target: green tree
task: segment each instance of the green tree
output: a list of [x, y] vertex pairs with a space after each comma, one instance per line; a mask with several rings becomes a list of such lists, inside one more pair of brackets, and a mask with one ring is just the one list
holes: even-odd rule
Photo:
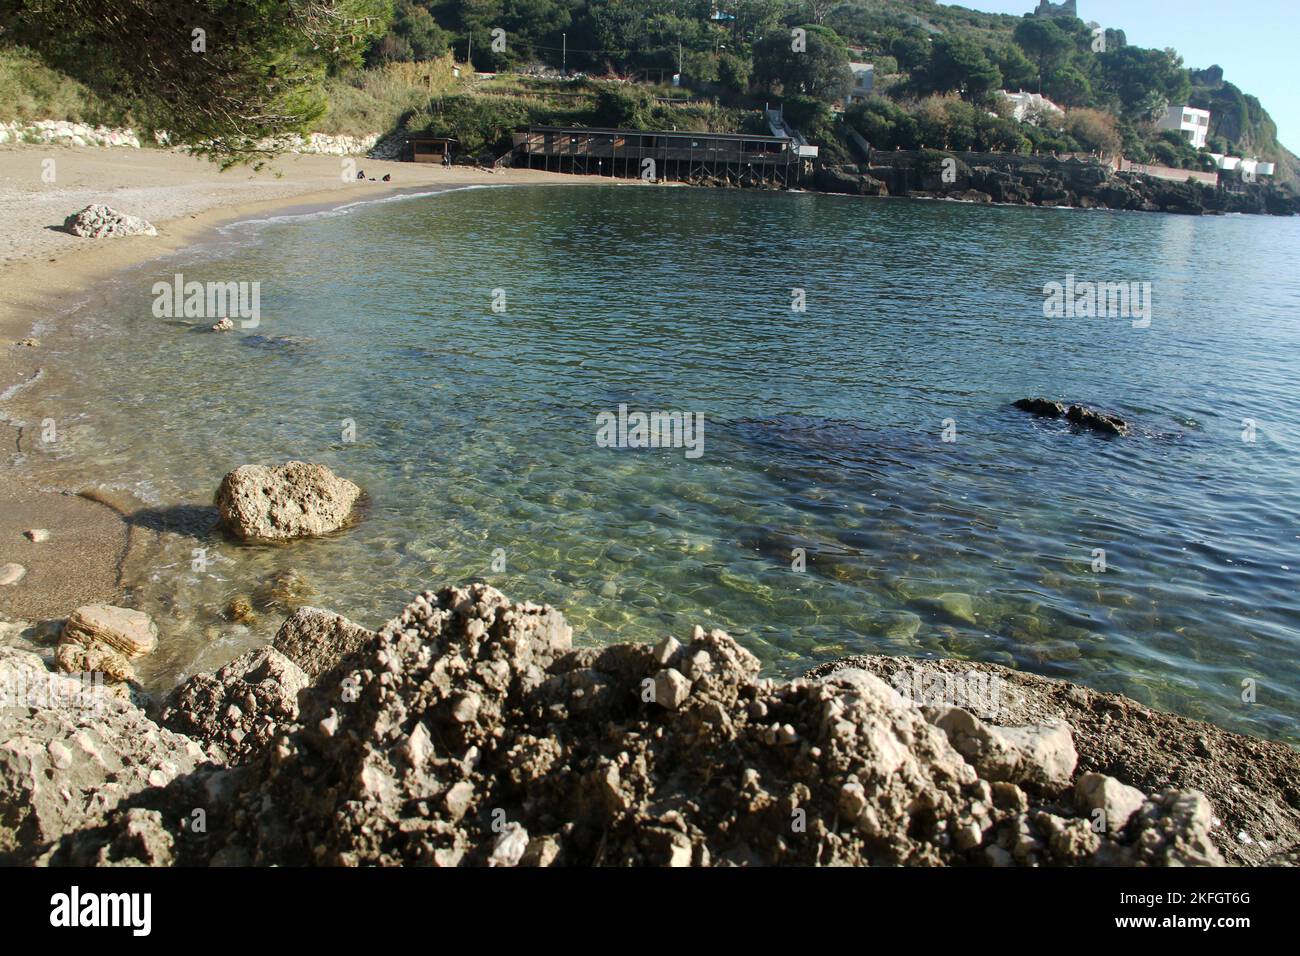
[[999, 70], [972, 41], [958, 37], [942, 36], [932, 43], [930, 60], [925, 69], [923, 82], [926, 88], [935, 92], [959, 92], [962, 96], [977, 100], [985, 98], [990, 92], [999, 88], [1003, 79]]
[[306, 130], [327, 108], [320, 84], [327, 70], [358, 64], [372, 41], [383, 34], [392, 15], [391, 0], [61, 0], [57, 3], [34, 0], [0, 0], [0, 44], [28, 46], [52, 67], [68, 74], [99, 95], [130, 105], [141, 127], [168, 130], [175, 139], [227, 164], [261, 157], [270, 152], [258, 144], [264, 138]]
[[771, 90], [779, 84], [786, 95], [801, 94], [818, 97], [830, 103], [844, 95], [852, 85], [852, 75], [849, 69], [847, 51], [838, 35], [828, 28], [812, 25], [803, 26], [803, 49], [790, 31], [778, 32], [766, 37], [754, 45], [754, 79]]
[[1022, 20], [1015, 29], [1013, 36], [1016, 43], [1037, 66], [1040, 93], [1046, 76], [1050, 69], [1059, 64], [1075, 46], [1071, 36], [1059, 27], [1054, 20], [1035, 17]]

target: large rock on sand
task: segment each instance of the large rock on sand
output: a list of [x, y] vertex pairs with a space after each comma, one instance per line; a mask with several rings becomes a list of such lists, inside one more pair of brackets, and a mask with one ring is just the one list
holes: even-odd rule
[[357, 485], [336, 475], [327, 467], [320, 464], [291, 461], [278, 466], [244, 465], [227, 474], [223, 479], [216, 495], [216, 502], [222, 521], [238, 538], [253, 542], [270, 542], [325, 535], [341, 528], [346, 524], [361, 493]]
[[152, 224], [141, 218], [121, 213], [106, 205], [100, 204], [92, 204], [65, 219], [64, 230], [74, 235], [86, 238], [102, 238], [132, 236], [157, 236], [157, 230]]

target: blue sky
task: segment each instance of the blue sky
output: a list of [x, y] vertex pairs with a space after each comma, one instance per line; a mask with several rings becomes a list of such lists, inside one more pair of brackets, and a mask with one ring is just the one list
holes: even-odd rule
[[[1217, 62], [1224, 70], [1225, 78], [1247, 93], [1257, 96], [1278, 125], [1279, 140], [1294, 152], [1300, 152], [1300, 53], [1300, 0], [1251, 0], [1242, 4], [1217, 0], [1077, 0], [1081, 19], [1124, 30], [1129, 42], [1140, 46], [1177, 49], [1188, 67], [1203, 68]], [[958, 5], [989, 12], [1022, 15], [1036, 8], [1038, 0], [959, 0]]]

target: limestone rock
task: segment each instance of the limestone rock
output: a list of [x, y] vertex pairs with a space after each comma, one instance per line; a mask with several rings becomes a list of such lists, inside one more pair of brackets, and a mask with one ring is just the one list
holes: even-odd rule
[[76, 236], [90, 238], [100, 238], [130, 236], [157, 236], [157, 231], [153, 225], [143, 219], [121, 213], [106, 205], [100, 204], [92, 204], [78, 212], [67, 217], [64, 223], [64, 230]]
[[156, 649], [158, 641], [157, 627], [147, 613], [105, 604], [92, 604], [77, 608], [68, 618], [63, 630], [62, 642], [75, 642], [88, 647], [102, 645], [111, 648], [131, 660], [147, 655]]
[[944, 731], [954, 748], [972, 763], [984, 778], [990, 781], [1003, 781], [1036, 788], [1045, 793], [1058, 793], [1070, 785], [1077, 760], [1070, 729], [1064, 722], [1018, 727], [998, 727], [985, 724], [968, 711], [955, 707], [930, 708], [934, 724]]
[[311, 607], [303, 607], [294, 612], [283, 624], [274, 638], [273, 647], [303, 670], [310, 679], [314, 681], [375, 640], [377, 636], [375, 632], [360, 626], [342, 616], [329, 611]]
[[24, 536], [34, 543], [42, 543], [50, 539], [50, 532], [45, 529], [30, 529], [24, 532]]
[[200, 674], [190, 678], [176, 688], [165, 703], [160, 719], [161, 726], [187, 735], [221, 752], [234, 764], [242, 763], [266, 746], [278, 734], [292, 729], [299, 717], [297, 694], [309, 684], [308, 676], [292, 661], [273, 648], [263, 647], [243, 654], [214, 674]]
[[49, 672], [38, 655], [0, 646], [0, 689], [24, 688], [22, 695], [0, 694], [0, 864], [20, 862], [65, 833], [92, 825], [121, 801], [152, 787], [164, 787], [178, 775], [190, 772], [207, 757], [198, 743], [158, 727], [131, 701], [114, 696], [108, 689]]
[[244, 465], [224, 476], [216, 496], [216, 504], [223, 522], [239, 538], [252, 542], [270, 542], [325, 535], [345, 526], [362, 491], [358, 486], [336, 475], [324, 465], [291, 461], [277, 466]]
[[20, 564], [14, 563], [6, 563], [0, 567], [0, 586], [15, 584], [25, 576], [26, 572], [26, 568]]
[[1145, 794], [1133, 787], [1128, 786], [1113, 778], [1099, 773], [1092, 772], [1081, 775], [1075, 786], [1075, 797], [1076, 805], [1080, 811], [1090, 816], [1097, 810], [1102, 811], [1101, 818], [1108, 833], [1114, 834], [1123, 830], [1135, 813], [1141, 809], [1146, 801]]

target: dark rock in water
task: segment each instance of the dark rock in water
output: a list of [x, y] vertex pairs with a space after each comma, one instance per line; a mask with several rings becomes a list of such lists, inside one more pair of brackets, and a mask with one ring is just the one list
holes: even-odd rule
[[240, 339], [240, 344], [250, 347], [278, 351], [296, 351], [312, 344], [313, 340], [307, 337], [293, 336], [265, 336], [258, 334], [246, 336]]
[[1128, 423], [1121, 418], [1082, 405], [1074, 404], [1067, 407], [1064, 403], [1040, 397], [1022, 399], [1015, 402], [1013, 406], [1040, 417], [1059, 418], [1064, 417], [1073, 425], [1106, 434], [1122, 436], [1128, 435], [1130, 430]]
[[1108, 434], [1123, 436], [1129, 434], [1129, 426], [1123, 419], [1080, 405], [1071, 405], [1066, 414], [1067, 420], [1077, 426]]
[[1022, 399], [1015, 402], [1014, 406], [1019, 409], [1030, 412], [1036, 416], [1058, 418], [1066, 415], [1066, 408], [1063, 403], [1040, 397]]

